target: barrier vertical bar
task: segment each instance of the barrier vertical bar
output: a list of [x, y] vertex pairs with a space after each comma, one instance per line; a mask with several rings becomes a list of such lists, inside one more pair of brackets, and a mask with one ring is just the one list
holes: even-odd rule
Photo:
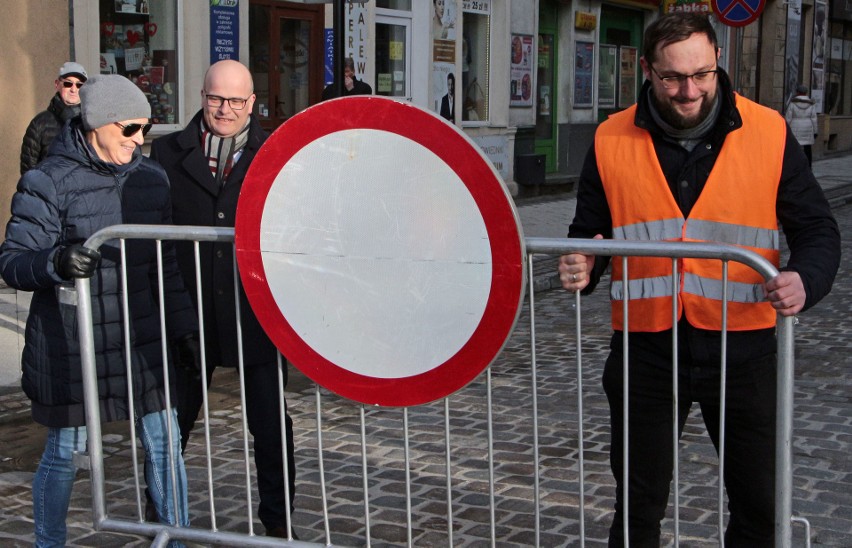
[[86, 417], [87, 442], [90, 464], [90, 478], [92, 489], [93, 522], [95, 529], [100, 530], [101, 524], [106, 518], [105, 503], [105, 483], [102, 438], [95, 357], [90, 284], [90, 278], [76, 278], [75, 283], [78, 299], [77, 311], [85, 411]]
[[181, 518], [181, 505], [179, 501], [180, 495], [178, 487], [175, 456], [173, 451], [175, 434], [173, 426], [171, 396], [169, 387], [171, 386], [168, 362], [168, 340], [165, 317], [165, 292], [163, 270], [162, 240], [157, 239], [155, 244], [156, 248], [159, 310], [162, 355], [163, 353], [163, 374], [166, 409], [166, 428], [168, 444], [168, 451], [170, 479], [172, 483], [172, 497], [175, 510], [175, 521], [172, 525], [180, 528]]
[[492, 391], [491, 366], [486, 367], [487, 418], [488, 459], [489, 485], [490, 526], [492, 548], [496, 547], [496, 509], [494, 483], [495, 479], [494, 468], [494, 449], [492, 403]]
[[578, 451], [579, 455], [578, 459], [579, 489], [579, 511], [580, 517], [579, 521], [580, 543], [581, 548], [585, 548], [585, 489], [584, 446], [584, 419], [583, 396], [583, 382], [582, 378], [583, 372], [582, 349], [581, 296], [580, 291], [574, 291], [575, 308], [576, 352], [578, 407]]
[[673, 440], [673, 497], [674, 507], [673, 511], [674, 523], [674, 543], [676, 548], [679, 546], [679, 528], [680, 524], [679, 515], [679, 496], [680, 492], [679, 477], [679, 441], [680, 437], [679, 420], [679, 362], [678, 319], [679, 283], [678, 260], [673, 257], [672, 263], [672, 378]]
[[728, 291], [728, 262], [723, 260], [722, 267], [721, 338], [720, 393], [719, 430], [718, 434], [719, 440], [719, 461], [717, 514], [720, 546], [724, 548], [724, 496], [725, 488], [724, 481], [726, 434], [725, 422], [726, 412], [727, 349]]
[[331, 545], [330, 521], [328, 507], [328, 501], [326, 485], [323, 452], [322, 425], [321, 400], [321, 392], [320, 387], [317, 383], [315, 387], [316, 419], [317, 431], [317, 451], [323, 512], [323, 519], [327, 545]]
[[[127, 284], [126, 239], [119, 239], [121, 271], [120, 280], [121, 281], [122, 327], [124, 346], [125, 372], [127, 379], [127, 396], [129, 404], [127, 409], [134, 409], [133, 403], [133, 378], [132, 371], [130, 325]], [[141, 485], [139, 479], [138, 452], [135, 420], [129, 420], [130, 432], [130, 441], [132, 464], [137, 502], [137, 510], [140, 522], [145, 521], [141, 497]], [[166, 367], [165, 358], [162, 366]]]
[[629, 339], [629, 318], [628, 314], [629, 292], [628, 257], [622, 256], [622, 271], [623, 293], [622, 297], [623, 323], [623, 374], [622, 419], [623, 423], [622, 440], [623, 446], [622, 495], [622, 505], [624, 540], [625, 546], [629, 546], [629, 428]]
[[206, 352], [206, 340], [204, 316], [202, 279], [200, 265], [200, 241], [194, 241], [193, 246], [196, 283], [196, 292], [197, 312], [199, 328], [199, 345], [201, 365], [202, 398], [204, 423], [205, 449], [207, 468], [207, 484], [211, 526], [212, 531], [218, 530], [216, 517], [212, 470], [212, 456], [210, 426], [208, 389]]
[[246, 508], [249, 534], [254, 536], [253, 509], [251, 486], [250, 463], [249, 456], [250, 452], [248, 439], [249, 433], [247, 421], [247, 408], [245, 394], [245, 379], [243, 345], [241, 323], [241, 309], [239, 295], [240, 290], [239, 277], [235, 250], [234, 249], [232, 265], [234, 284], [234, 292], [235, 306], [238, 367], [240, 390], [240, 396], [243, 442], [243, 459], [245, 478]]
[[535, 546], [540, 546], [541, 513], [540, 504], [539, 436], [538, 419], [538, 401], [536, 343], [535, 316], [534, 279], [534, 269], [532, 260], [533, 256], [528, 254], [530, 321], [531, 383], [532, 397], [533, 440], [534, 486], [533, 484], [534, 500]]
[[284, 396], [284, 373], [286, 365], [280, 352], [276, 352], [277, 366], [277, 376], [279, 392], [279, 418], [280, 434], [282, 442], [281, 446], [285, 501], [285, 523], [287, 530], [287, 539], [292, 541], [293, 537], [292, 518], [291, 514], [292, 510], [290, 499], [291, 495], [290, 490], [289, 458], [287, 449], [288, 445], [286, 422], [286, 404]]
[[405, 485], [406, 505], [407, 544], [409, 548], [413, 547], [412, 501], [411, 485], [410, 462], [409, 431], [408, 407], [403, 407], [403, 427], [404, 449]]
[[790, 548], [792, 540], [791, 522], [792, 516], [792, 417], [794, 362], [793, 317], [779, 317], [777, 324], [777, 336], [778, 374], [776, 394], [776, 459], [775, 482], [775, 548]]
[[371, 530], [370, 517], [368, 473], [367, 460], [366, 429], [366, 421], [364, 404], [359, 406], [360, 431], [361, 439], [362, 475], [362, 485], [364, 496], [365, 526], [365, 535], [367, 548], [371, 548]]
[[447, 511], [447, 520], [448, 546], [453, 546], [453, 514], [452, 491], [451, 460], [450, 427], [450, 415], [449, 398], [444, 398], [444, 418], [445, 440], [446, 468]]

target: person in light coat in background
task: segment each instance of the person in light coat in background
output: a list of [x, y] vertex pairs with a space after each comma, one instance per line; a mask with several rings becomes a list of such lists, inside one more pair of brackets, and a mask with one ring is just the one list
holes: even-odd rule
[[808, 160], [809, 167], [812, 164], [812, 147], [818, 134], [817, 115], [815, 103], [808, 95], [809, 90], [807, 86], [799, 85], [796, 90], [796, 96], [794, 96], [787, 110], [785, 117], [797, 141], [802, 145]]

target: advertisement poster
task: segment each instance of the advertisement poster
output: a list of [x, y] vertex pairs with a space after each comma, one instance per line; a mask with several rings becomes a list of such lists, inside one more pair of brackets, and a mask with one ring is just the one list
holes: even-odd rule
[[455, 65], [451, 63], [443, 63], [438, 62], [433, 63], [432, 82], [432, 95], [434, 98], [434, 110], [447, 120], [454, 122], [455, 118], [455, 99], [456, 95], [455, 90]]
[[578, 41], [575, 44], [575, 74], [574, 97], [574, 107], [592, 107], [593, 89], [594, 42]]
[[237, 0], [210, 0], [210, 64], [225, 59], [239, 59], [239, 13]]
[[617, 47], [613, 45], [605, 45], [601, 44], [599, 48], [598, 100], [598, 106], [601, 108], [611, 108], [615, 107], [616, 92], [616, 67]]
[[334, 34], [333, 29], [327, 28], [324, 31], [323, 41], [324, 45], [324, 85], [331, 85], [334, 81], [333, 73], [334, 53]]
[[827, 28], [827, 3], [818, 1], [814, 5], [814, 21], [811, 64], [812, 72], [811, 98], [815, 101], [817, 112], [823, 112], [830, 113], [832, 105], [830, 104], [826, 105], [825, 58], [826, 50]]
[[532, 51], [533, 35], [513, 34], [510, 64], [510, 106], [532, 106], [532, 78], [533, 56]]
[[636, 103], [637, 74], [637, 48], [633, 47], [622, 46], [620, 49], [619, 82], [619, 99], [618, 104], [619, 108], [626, 108]]

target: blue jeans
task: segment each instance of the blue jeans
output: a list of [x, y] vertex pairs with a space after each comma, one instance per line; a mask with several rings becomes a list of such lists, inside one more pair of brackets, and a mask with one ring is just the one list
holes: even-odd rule
[[[36, 548], [66, 546], [66, 518], [76, 471], [72, 458], [74, 452], [85, 452], [87, 438], [86, 427], [49, 428], [45, 449], [33, 481], [33, 501]], [[175, 524], [175, 511], [170, 469], [166, 420], [167, 412], [163, 410], [137, 419], [137, 431], [145, 451], [145, 478], [161, 522]], [[171, 452], [175, 459], [180, 526], [188, 526], [187, 482], [183, 460], [180, 449], [180, 438], [175, 409], [172, 415], [173, 442]]]

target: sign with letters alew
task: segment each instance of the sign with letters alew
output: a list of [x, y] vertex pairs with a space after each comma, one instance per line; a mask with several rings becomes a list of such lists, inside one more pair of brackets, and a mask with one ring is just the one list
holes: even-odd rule
[[517, 213], [502, 180], [479, 148], [463, 132], [436, 115], [413, 105], [375, 96], [351, 96], [323, 102], [294, 115], [271, 135], [256, 157], [246, 177], [238, 205], [235, 240], [239, 270], [247, 296], [264, 329], [288, 361], [320, 385], [344, 397], [369, 405], [410, 406], [446, 397], [469, 383], [497, 357], [515, 325], [524, 292], [524, 245]]

